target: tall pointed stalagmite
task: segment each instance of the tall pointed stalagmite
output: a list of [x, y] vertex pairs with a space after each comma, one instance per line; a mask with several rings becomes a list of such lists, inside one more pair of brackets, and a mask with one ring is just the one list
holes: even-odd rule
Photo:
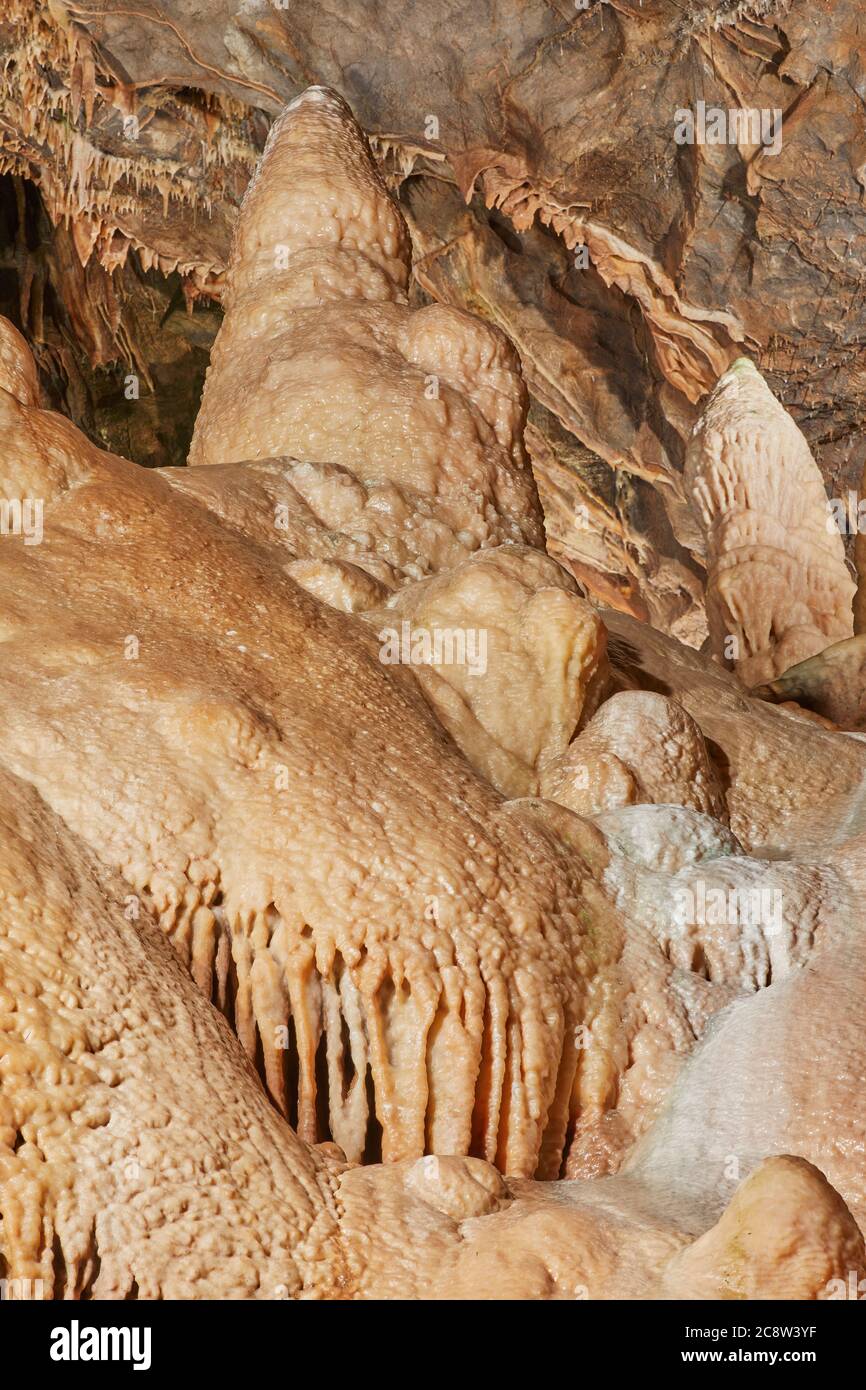
[[385, 483], [435, 501], [438, 512], [462, 538], [467, 550], [508, 540], [543, 545], [542, 515], [523, 446], [526, 395], [515, 350], [500, 331], [462, 312], [435, 304], [413, 311], [406, 304], [410, 249], [404, 219], [380, 180], [365, 140], [343, 99], [324, 88], [309, 88], [273, 125], [259, 169], [244, 198], [229, 269], [225, 320], [215, 345], [188, 461], [213, 464], [278, 456], [342, 465], [362, 481]]

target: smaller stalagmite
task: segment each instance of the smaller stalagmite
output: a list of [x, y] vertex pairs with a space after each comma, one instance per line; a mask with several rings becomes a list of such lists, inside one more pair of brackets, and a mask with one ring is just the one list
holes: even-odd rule
[[430, 706], [474, 767], [507, 797], [537, 795], [545, 768], [560, 759], [583, 718], [591, 713], [607, 674], [605, 629], [599, 617], [577, 593], [575, 581], [550, 558], [526, 547], [504, 546], [479, 552], [451, 571], [403, 588], [384, 609], [369, 614], [384, 645], [417, 646], [422, 659], [412, 666]]
[[579, 736], [547, 770], [543, 785], [545, 794], [579, 814], [590, 817], [625, 806], [643, 804], [684, 806], [725, 822], [728, 812], [699, 727], [678, 703], [652, 691], [622, 691], [605, 702]]
[[848, 1209], [818, 1169], [804, 1160], [786, 1155], [767, 1159], [739, 1188], [717, 1224], [671, 1261], [666, 1274], [670, 1294], [679, 1298], [828, 1300], [843, 1297], [852, 1277], [857, 1282], [866, 1271], [866, 1255], [862, 1236]]
[[771, 680], [791, 666], [852, 635], [854, 586], [846, 566], [841, 538], [830, 522], [823, 480], [805, 439], [749, 360], [741, 357], [719, 380], [689, 443], [686, 462], [686, 486], [705, 535], [708, 576], [707, 607], [711, 650], [717, 658], [730, 663], [749, 686]]

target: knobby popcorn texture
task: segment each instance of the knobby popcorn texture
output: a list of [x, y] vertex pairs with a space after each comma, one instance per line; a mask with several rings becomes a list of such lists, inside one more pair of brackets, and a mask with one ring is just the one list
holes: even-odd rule
[[[40, 409], [32, 355], [9, 324], [0, 335], [0, 497], [44, 499], [42, 543], [0, 535], [0, 1051], [0, 1271], [6, 1291], [39, 1280], [51, 1298], [834, 1297], [866, 1277], [864, 1124], [866, 942], [863, 742], [752, 696], [724, 664], [582, 598], [576, 580], [542, 551], [542, 513], [524, 451], [527, 399], [517, 355], [502, 331], [445, 304], [409, 304], [410, 235], [345, 101], [313, 86], [279, 115], [244, 200], [227, 271], [224, 310], [186, 468], [145, 469], [93, 446], [64, 418]], [[850, 635], [852, 591], [806, 444], [751, 365], [734, 364], [712, 394], [690, 452], [688, 483], [709, 556], [710, 649], [735, 632], [750, 681], [764, 679]], [[383, 661], [381, 632], [485, 635], [483, 660]]]

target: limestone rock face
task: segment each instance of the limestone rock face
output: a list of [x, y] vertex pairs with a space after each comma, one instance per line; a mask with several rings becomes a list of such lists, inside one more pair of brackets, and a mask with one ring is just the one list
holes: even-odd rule
[[[71, 422], [39, 406], [35, 366], [19, 333], [0, 323], [0, 410], [2, 417], [0, 576], [0, 1276], [43, 1279], [52, 1297], [831, 1297], [839, 1279], [863, 1272], [866, 940], [866, 751], [861, 740], [771, 706], [710, 657], [626, 614], [592, 608], [574, 578], [540, 550], [539, 504], [524, 453], [525, 395], [518, 358], [501, 332], [452, 307], [411, 304], [406, 227], [342, 98], [314, 86], [277, 120], [239, 218], [226, 284], [226, 311], [187, 468], [148, 469], [96, 448]], [[822, 588], [806, 565], [804, 615], [776, 606], [773, 635], [742, 622], [756, 659], [769, 661], [842, 611], [834, 547]], [[776, 465], [778, 436], [755, 435], [748, 415], [724, 496], [712, 468], [699, 475], [723, 532], [749, 510], [738, 480], [748, 450]], [[465, 638], [455, 660], [387, 659], [380, 630], [385, 623]], [[818, 497], [801, 450], [804, 510], [780, 513], [779, 553], [810, 555]]]

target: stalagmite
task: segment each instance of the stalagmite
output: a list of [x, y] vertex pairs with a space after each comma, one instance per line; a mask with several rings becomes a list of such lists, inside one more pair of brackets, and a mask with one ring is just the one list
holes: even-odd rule
[[712, 654], [731, 664], [748, 686], [770, 681], [793, 665], [852, 635], [854, 586], [845, 564], [842, 540], [831, 520], [822, 478], [806, 442], [788, 413], [779, 405], [751, 361], [741, 357], [720, 377], [689, 443], [686, 464], [686, 487], [705, 535], [708, 571], [707, 607]]
[[577, 586], [557, 564], [539, 552], [513, 545], [480, 551], [447, 573], [403, 588], [383, 608], [367, 613], [387, 661], [410, 664], [431, 706], [473, 766], [504, 794], [514, 797], [538, 794], [545, 771], [559, 758], [596, 701], [606, 677], [605, 634], [601, 620], [577, 594]]
[[866, 727], [866, 633], [859, 631], [857, 635], [825, 648], [820, 653], [788, 668], [767, 684], [754, 688], [754, 694], [781, 704], [787, 703], [804, 712], [811, 711], [842, 729], [857, 730]]
[[367, 145], [344, 102], [326, 89], [311, 88], [287, 108], [272, 128], [259, 169], [244, 197], [223, 300], [227, 316], [216, 341], [189, 457], [190, 464], [220, 464], [285, 455], [313, 463], [342, 465], [362, 483], [388, 484], [411, 495], [435, 500], [437, 512], [468, 550], [508, 540], [541, 543], [541, 514], [523, 446], [526, 394], [513, 348], [501, 333], [462, 313], [435, 305], [413, 311], [406, 306], [410, 244], [403, 218], [380, 180]]
[[691, 1298], [829, 1299], [847, 1295], [852, 1279], [856, 1287], [866, 1271], [866, 1254], [863, 1237], [846, 1207], [818, 1170], [802, 1160], [784, 1156], [767, 1159], [737, 1190], [716, 1226], [671, 1261], [665, 1273], [670, 1295]]
[[711, 764], [700, 728], [686, 711], [674, 701], [647, 691], [615, 693], [603, 706], [559, 758], [547, 768], [543, 786], [548, 796], [582, 815], [593, 816], [625, 805], [649, 803], [684, 806], [726, 821], [728, 814], [716, 771]]

